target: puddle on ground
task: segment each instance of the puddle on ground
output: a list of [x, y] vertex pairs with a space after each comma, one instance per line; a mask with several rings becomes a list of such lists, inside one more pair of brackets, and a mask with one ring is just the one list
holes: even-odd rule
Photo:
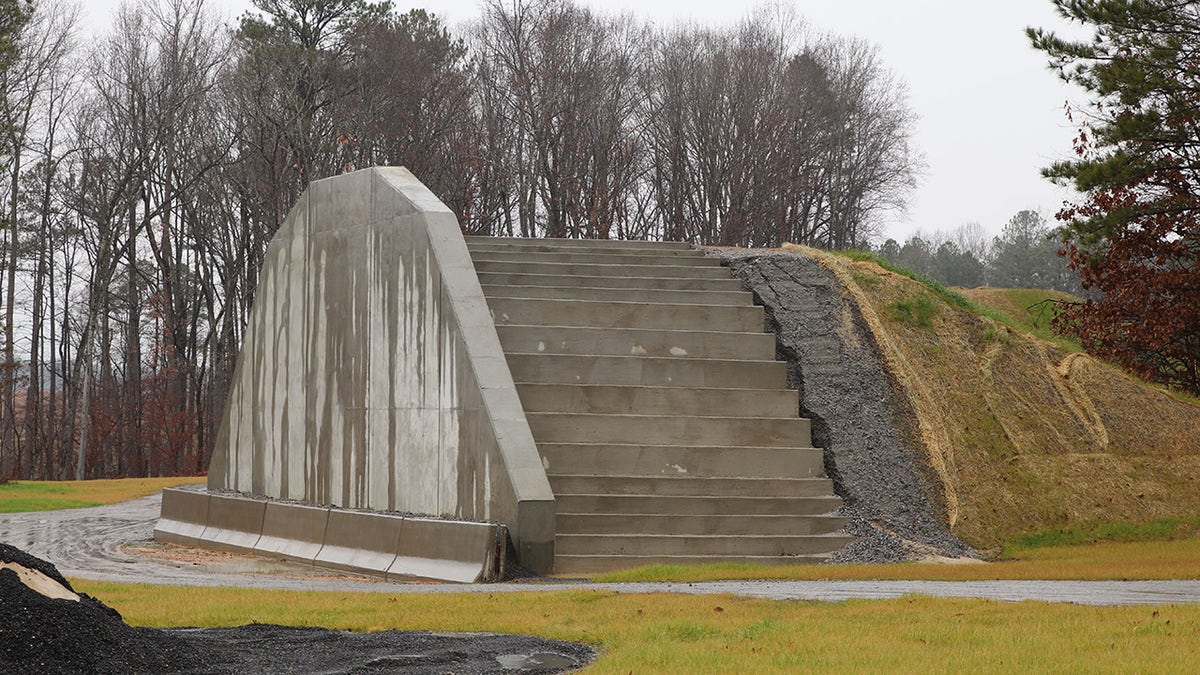
[[511, 654], [499, 655], [495, 657], [497, 661], [505, 671], [518, 671], [556, 669], [566, 669], [579, 667], [579, 662], [572, 658], [557, 653], [547, 652], [541, 652], [530, 654]]

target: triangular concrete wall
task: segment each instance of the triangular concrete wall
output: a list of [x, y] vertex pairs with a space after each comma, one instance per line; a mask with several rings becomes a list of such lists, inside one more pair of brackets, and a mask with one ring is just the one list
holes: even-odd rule
[[553, 561], [555, 503], [458, 224], [451, 211], [404, 168], [374, 168], [311, 183], [269, 246], [245, 339], [209, 471], [209, 488], [346, 508], [384, 510], [501, 522], [508, 527], [523, 566], [548, 573]]

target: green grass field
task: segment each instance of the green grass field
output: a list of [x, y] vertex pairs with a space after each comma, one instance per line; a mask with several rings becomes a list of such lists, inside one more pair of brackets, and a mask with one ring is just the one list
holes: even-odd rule
[[[621, 594], [588, 590], [548, 593], [423, 594], [385, 593], [303, 592], [224, 588], [173, 587], [71, 580], [74, 586], [120, 611], [129, 624], [152, 627], [225, 627], [255, 622], [364, 631], [396, 630], [477, 631], [535, 635], [594, 644], [601, 654], [588, 673], [859, 672], [1193, 672], [1196, 644], [1200, 644], [1200, 606], [1090, 607], [1061, 604], [910, 597], [885, 601], [857, 600], [835, 603], [661, 594]], [[1200, 542], [1193, 521], [1164, 521], [1147, 525], [1120, 527], [1100, 525], [1028, 535], [1004, 548], [1005, 561], [972, 565], [937, 564], [769, 567], [710, 566], [687, 568], [652, 567], [601, 576], [598, 580], [817, 579], [1044, 579], [1200, 578]], [[68, 508], [71, 504], [120, 501], [195, 478], [148, 481], [93, 481], [71, 484], [13, 484], [0, 486], [0, 504], [40, 504], [47, 508]]]
[[118, 609], [131, 624], [156, 627], [233, 626], [254, 622], [371, 631], [387, 630], [478, 631], [537, 635], [598, 645], [601, 655], [587, 673], [999, 672], [1189, 672], [1195, 668], [1195, 646], [1200, 643], [1200, 607], [1089, 607], [1031, 602], [1014, 603], [910, 597], [886, 601], [849, 601], [836, 603], [755, 600], [728, 596], [636, 595], [584, 590], [574, 592], [406, 595], [264, 591], [241, 589], [180, 588], [77, 582], [75, 586]]
[[71, 481], [12, 481], [0, 485], [0, 513], [26, 512], [89, 507], [120, 502], [148, 495], [167, 487], [204, 481], [199, 477], [170, 477], [160, 478]]

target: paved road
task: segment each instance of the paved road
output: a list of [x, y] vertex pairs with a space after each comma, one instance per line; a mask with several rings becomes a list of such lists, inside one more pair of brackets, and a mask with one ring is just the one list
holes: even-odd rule
[[0, 515], [0, 540], [53, 562], [66, 577], [92, 580], [198, 586], [226, 586], [300, 590], [323, 590], [395, 593], [516, 592], [591, 589], [630, 593], [729, 594], [779, 600], [810, 600], [885, 599], [917, 594], [941, 597], [983, 598], [1007, 601], [1036, 600], [1094, 605], [1200, 604], [1200, 580], [1148, 581], [983, 581], [966, 582], [922, 581], [736, 581], [693, 583], [633, 583], [605, 584], [559, 581], [475, 585], [381, 582], [346, 576], [315, 576], [310, 568], [238, 556], [178, 560], [140, 553], [136, 550], [150, 539], [161, 501], [161, 494], [123, 503], [86, 509]]

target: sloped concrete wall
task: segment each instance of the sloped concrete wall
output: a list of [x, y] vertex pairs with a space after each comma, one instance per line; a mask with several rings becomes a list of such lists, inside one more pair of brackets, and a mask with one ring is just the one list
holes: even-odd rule
[[311, 183], [269, 246], [242, 351], [209, 470], [209, 487], [308, 503], [495, 521], [507, 525], [522, 565], [543, 573], [553, 569], [554, 499], [455, 216], [405, 168], [374, 168]]

